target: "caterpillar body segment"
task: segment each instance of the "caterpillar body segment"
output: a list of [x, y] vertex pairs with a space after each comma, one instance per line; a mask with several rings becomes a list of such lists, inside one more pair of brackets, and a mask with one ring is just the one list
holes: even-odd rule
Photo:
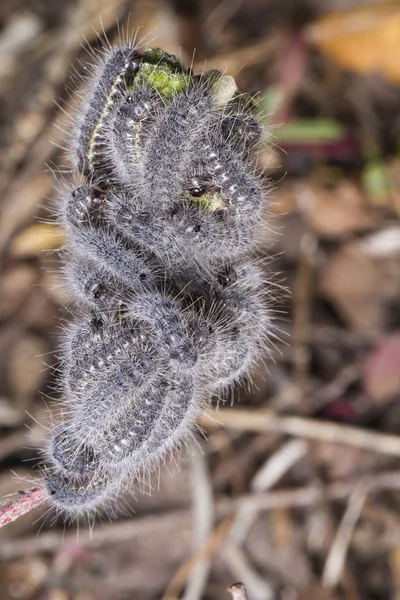
[[108, 262], [104, 263], [95, 256], [81, 253], [77, 256], [66, 252], [64, 256], [70, 267], [65, 270], [65, 281], [70, 295], [83, 306], [87, 306], [91, 311], [118, 312], [124, 309], [127, 299], [132, 298], [136, 290], [145, 291], [149, 289], [155, 289], [156, 285], [161, 283], [164, 278], [159, 266], [151, 257], [141, 254], [139, 250], [133, 254], [129, 253], [132, 261], [129, 265], [129, 276], [115, 276], [115, 272]]
[[137, 202], [145, 197], [143, 157], [146, 145], [152, 131], [157, 125], [164, 103], [158, 93], [144, 86], [136, 91], [128, 90], [112, 111], [108, 125], [108, 146], [105, 150], [105, 155], [114, 175], [115, 182], [120, 182], [131, 189], [131, 194], [135, 196]]
[[112, 107], [118, 98], [130, 84], [140, 68], [141, 55], [136, 48], [120, 48], [109, 57], [99, 68], [98, 73], [91, 87], [87, 106], [84, 110], [80, 120], [80, 130], [77, 136], [77, 149], [78, 169], [83, 175], [88, 175], [94, 172], [98, 175], [104, 170], [104, 149], [108, 142], [104, 135], [104, 128]]
[[[109, 200], [105, 193], [96, 187], [85, 184], [73, 190], [71, 194], [64, 199], [61, 221], [68, 236], [67, 252], [81, 262], [93, 261], [98, 268], [117, 280], [122, 284], [134, 288], [146, 281], [148, 285], [157, 278], [157, 268], [149, 264], [151, 257], [147, 256], [145, 250], [128, 242], [114, 229], [107, 219], [108, 204]], [[79, 278], [73, 269], [69, 268], [67, 263], [66, 269], [68, 279], [74, 279], [79, 287]]]
[[191, 180], [182, 184], [180, 198], [169, 210], [162, 211], [161, 207], [155, 211], [142, 208], [130, 194], [113, 196], [109, 204], [110, 220], [123, 237], [152, 253], [167, 272], [174, 272], [188, 271], [202, 273], [215, 269], [223, 261], [234, 261], [245, 251], [255, 246], [257, 241], [255, 226], [262, 216], [262, 194], [251, 179], [243, 180], [240, 171], [231, 176], [229, 187], [226, 181], [221, 185], [218, 179], [204, 174], [198, 176], [195, 169]]

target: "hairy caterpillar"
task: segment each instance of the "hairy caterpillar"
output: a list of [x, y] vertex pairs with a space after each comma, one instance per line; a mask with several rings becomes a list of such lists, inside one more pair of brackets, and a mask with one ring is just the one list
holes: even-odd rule
[[105, 48], [87, 84], [86, 102], [81, 106], [70, 144], [73, 165], [71, 179], [61, 194], [59, 216], [67, 237], [63, 266], [67, 283], [76, 301], [79, 314], [65, 332], [61, 382], [60, 416], [49, 438], [43, 470], [46, 488], [53, 505], [70, 516], [85, 514], [110, 503], [126, 488], [192, 435], [195, 420], [214, 393], [221, 393], [247, 374], [252, 364], [260, 358], [270, 327], [270, 314], [263, 290], [263, 273], [250, 256], [256, 244], [266, 197], [257, 169], [257, 146], [262, 134], [253, 99], [239, 94], [233, 79], [213, 70], [196, 75], [174, 57], [156, 48], [143, 49], [133, 43]]

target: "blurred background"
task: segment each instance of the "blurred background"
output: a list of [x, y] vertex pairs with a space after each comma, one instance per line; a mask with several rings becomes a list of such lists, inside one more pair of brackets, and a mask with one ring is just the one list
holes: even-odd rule
[[237, 580], [245, 582], [249, 600], [400, 600], [400, 223], [400, 2], [341, 0], [2, 0], [0, 7], [0, 435], [0, 498], [27, 488], [37, 471], [52, 390], [61, 319], [66, 311], [58, 271], [57, 249], [63, 240], [56, 226], [41, 223], [55, 199], [53, 170], [66, 164], [62, 149], [69, 125], [70, 99], [80, 81], [68, 79], [72, 66], [81, 71], [80, 59], [88, 59], [83, 46], [100, 47], [98, 33], [103, 29], [112, 42], [121, 29], [157, 38], [151, 43], [175, 54], [198, 66], [217, 67], [236, 78], [241, 91], [258, 92], [266, 130], [260, 163], [272, 184], [269, 225], [260, 251], [268, 260], [279, 335], [266, 366], [255, 372], [253, 389], [235, 390], [235, 404], [219, 408], [218, 424], [203, 419], [208, 441], [198, 438], [202, 451], [164, 465], [152, 493], [126, 499], [125, 510], [116, 522], [96, 525], [92, 536], [85, 526], [68, 528], [39, 508], [0, 531], [0, 598], [63, 600], [222, 600], [230, 597], [225, 588]]

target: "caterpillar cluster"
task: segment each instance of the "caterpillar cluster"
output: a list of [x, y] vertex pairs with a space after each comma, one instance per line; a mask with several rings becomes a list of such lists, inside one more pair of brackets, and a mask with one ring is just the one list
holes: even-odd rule
[[137, 480], [192, 435], [196, 418], [214, 393], [221, 394], [248, 373], [251, 364], [260, 357], [270, 326], [270, 315], [263, 296], [263, 270], [249, 257], [255, 245], [266, 198], [257, 171], [257, 147], [262, 133], [253, 98], [239, 94], [233, 79], [213, 70], [199, 74], [183, 67], [176, 57], [158, 49], [128, 44], [105, 50], [88, 80], [86, 96], [72, 136], [73, 180], [62, 192], [60, 214], [67, 241], [64, 256], [66, 282], [78, 304], [78, 316], [65, 332], [61, 383], [62, 407], [46, 448], [45, 484], [54, 506], [72, 516], [88, 513], [113, 501], [132, 480]]

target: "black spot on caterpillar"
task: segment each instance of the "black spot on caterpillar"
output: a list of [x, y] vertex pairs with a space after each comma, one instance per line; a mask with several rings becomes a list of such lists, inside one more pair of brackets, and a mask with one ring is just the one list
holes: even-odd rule
[[87, 84], [87, 103], [83, 103], [71, 141], [73, 172], [62, 193], [59, 214], [67, 239], [64, 251], [64, 276], [78, 314], [65, 331], [61, 362], [59, 416], [53, 428], [45, 454], [44, 475], [51, 504], [70, 518], [115, 504], [119, 495], [193, 435], [195, 421], [214, 393], [221, 394], [248, 375], [253, 364], [262, 359], [272, 322], [265, 291], [263, 271], [252, 258], [265, 208], [266, 193], [257, 170], [257, 150], [262, 130], [252, 99], [244, 100], [232, 79], [215, 70], [196, 75], [163, 50], [126, 44], [107, 49]]

